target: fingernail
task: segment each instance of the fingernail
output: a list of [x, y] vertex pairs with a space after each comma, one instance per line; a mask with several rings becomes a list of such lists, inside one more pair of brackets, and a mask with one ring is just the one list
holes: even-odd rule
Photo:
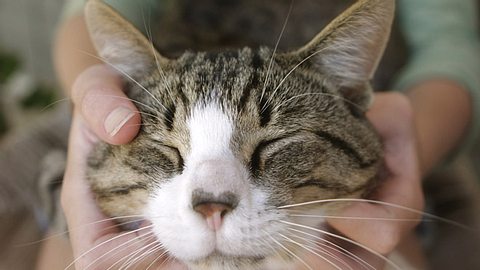
[[104, 127], [106, 131], [111, 137], [115, 136], [124, 125], [129, 120], [134, 116], [134, 112], [129, 109], [125, 107], [118, 107], [109, 114], [106, 119], [104, 123]]

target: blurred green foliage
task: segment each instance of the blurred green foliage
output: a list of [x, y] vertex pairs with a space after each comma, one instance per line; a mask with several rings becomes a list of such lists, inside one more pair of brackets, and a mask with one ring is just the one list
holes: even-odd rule
[[0, 136], [7, 132], [8, 126], [6, 120], [3, 114], [0, 111]]
[[[5, 53], [0, 51], [0, 85], [6, 82], [9, 77], [20, 67], [20, 63], [18, 59], [13, 55]], [[0, 135], [2, 135], [7, 132], [8, 126], [5, 117], [2, 111], [0, 109]], [[0, 92], [1, 90], [1, 85], [0, 87]]]
[[31, 94], [24, 98], [21, 102], [22, 107], [26, 109], [32, 109], [30, 108], [40, 109], [44, 109], [56, 101], [56, 92], [54, 88], [49, 86], [40, 84], [36, 86], [32, 89]]
[[13, 55], [5, 53], [4, 53], [0, 51], [0, 84], [5, 83], [8, 78], [20, 67], [20, 63], [18, 59]]
[[[45, 109], [50, 105], [55, 102], [56, 96], [56, 92], [54, 88], [45, 84], [39, 84], [29, 91], [30, 94], [21, 100], [19, 105], [25, 110], [32, 109]], [[20, 68], [21, 64], [18, 58], [11, 54], [0, 51], [0, 91], [2, 91], [3, 84], [5, 84], [16, 71]], [[9, 127], [5, 117], [5, 113], [0, 107], [0, 136], [6, 133]]]

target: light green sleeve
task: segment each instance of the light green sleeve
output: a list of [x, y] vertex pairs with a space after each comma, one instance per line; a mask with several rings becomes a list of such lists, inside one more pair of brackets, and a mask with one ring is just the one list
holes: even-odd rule
[[[104, 2], [111, 6], [116, 10], [124, 17], [128, 20], [138, 29], [145, 33], [146, 31], [146, 27], [149, 27], [149, 23], [155, 16], [159, 14], [160, 1], [156, 0], [104, 0]], [[82, 13], [86, 0], [67, 0], [64, 5], [62, 17], [63, 20], [72, 16]]]
[[438, 77], [451, 79], [461, 84], [470, 92], [473, 102], [474, 116], [468, 136], [462, 149], [464, 149], [473, 143], [479, 131], [480, 123], [480, 45], [478, 28], [477, 0], [398, 0], [397, 5], [401, 26], [406, 38], [410, 53], [409, 63], [399, 76], [394, 89], [404, 90], [422, 81]]
[[85, 4], [86, 0], [65, 0], [64, 3], [62, 12], [61, 17], [61, 21], [63, 21], [73, 16], [75, 16], [83, 13], [83, 8]]

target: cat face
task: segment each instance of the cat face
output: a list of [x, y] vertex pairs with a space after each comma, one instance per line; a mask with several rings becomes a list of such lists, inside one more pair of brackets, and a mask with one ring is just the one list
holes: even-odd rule
[[[143, 215], [151, 224], [157, 239], [172, 256], [186, 263], [193, 269], [265, 269], [276, 262], [293, 263], [295, 254], [305, 252], [289, 238], [292, 229], [321, 226], [322, 219], [303, 218], [296, 214], [326, 215], [338, 209], [339, 204], [324, 202], [295, 207], [295, 211], [285, 206], [313, 201], [359, 197], [367, 193], [374, 184], [382, 156], [378, 138], [364, 117], [371, 95], [368, 84], [387, 40], [393, 12], [393, 1], [360, 1], [331, 24], [308, 44], [294, 52], [276, 54], [269, 48], [251, 49], [247, 48], [217, 53], [187, 53], [175, 60], [164, 59], [145, 38], [107, 6], [97, 1], [90, 1], [87, 7], [87, 20], [91, 34], [100, 55], [116, 68], [130, 77], [127, 88], [129, 97], [134, 100], [142, 116], [142, 127], [136, 139], [128, 145], [116, 146], [99, 143], [90, 158], [88, 178], [99, 205], [106, 214], [113, 217]], [[298, 242], [315, 240], [315, 233], [311, 235]]]

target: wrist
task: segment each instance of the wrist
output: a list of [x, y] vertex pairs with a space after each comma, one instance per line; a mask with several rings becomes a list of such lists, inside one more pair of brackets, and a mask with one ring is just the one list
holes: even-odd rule
[[78, 75], [90, 66], [101, 63], [100, 60], [91, 55], [97, 55], [89, 36], [84, 18], [81, 14], [67, 19], [60, 27], [55, 39], [54, 52], [54, 62], [57, 76], [66, 95], [70, 97], [70, 91], [74, 82]]

